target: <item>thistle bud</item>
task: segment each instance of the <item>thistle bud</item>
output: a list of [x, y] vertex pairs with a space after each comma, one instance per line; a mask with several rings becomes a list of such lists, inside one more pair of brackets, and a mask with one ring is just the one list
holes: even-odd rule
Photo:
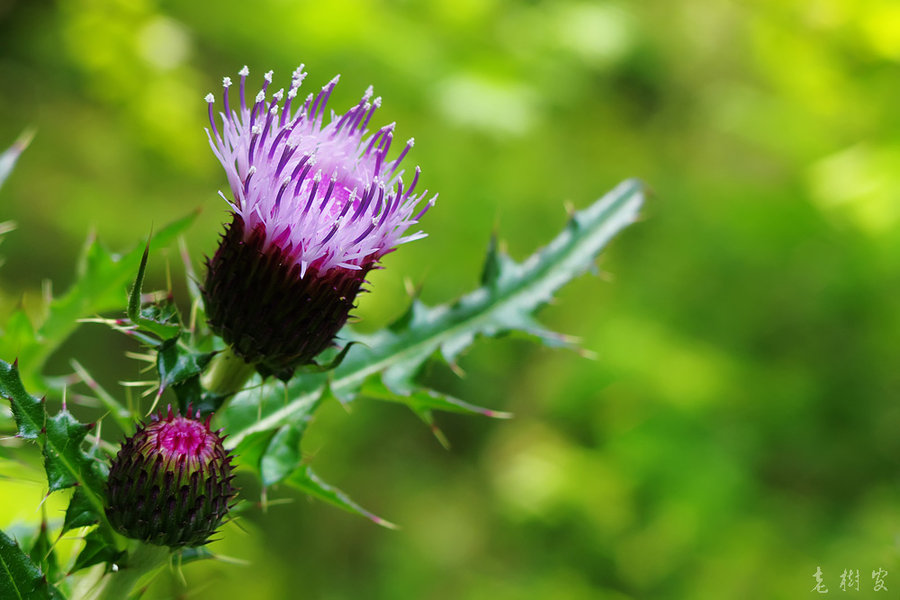
[[228, 202], [234, 214], [217, 251], [208, 262], [203, 292], [210, 326], [242, 358], [263, 374], [288, 379], [296, 367], [307, 364], [330, 344], [347, 319], [368, 272], [400, 244], [424, 237], [424, 232], [405, 234], [434, 203], [436, 195], [423, 203], [428, 193], [415, 194], [420, 169], [405, 184], [400, 163], [414, 145], [411, 138], [394, 158], [388, 158], [394, 135], [394, 123], [370, 133], [367, 128], [382, 99], [373, 97], [371, 88], [343, 115], [332, 114], [328, 122], [326, 104], [339, 78], [332, 79], [318, 94], [301, 101], [297, 93], [306, 74], [301, 67], [294, 72], [288, 92], [281, 90], [267, 96], [273, 73], [266, 74], [262, 90], [248, 103], [245, 87], [248, 69], [240, 71], [240, 103], [236, 110], [229, 105], [230, 78], [224, 79], [222, 111], [216, 116], [214, 95], [208, 95], [211, 145], [226, 172], [234, 200]]
[[187, 415], [174, 414], [169, 406], [167, 417], [152, 415], [150, 423], [142, 427], [131, 437], [126, 439], [112, 463], [108, 477], [106, 514], [112, 526], [122, 535], [148, 543], [173, 548], [204, 545], [216, 530], [229, 510], [236, 491], [232, 485], [231, 458], [222, 445], [223, 437], [209, 428], [210, 416], [201, 421], [199, 412], [193, 417], [189, 408]]

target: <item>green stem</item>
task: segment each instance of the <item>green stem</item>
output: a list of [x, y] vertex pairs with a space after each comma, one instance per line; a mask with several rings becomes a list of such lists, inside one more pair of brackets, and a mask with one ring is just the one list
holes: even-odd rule
[[98, 577], [102, 573], [103, 565], [97, 565], [101, 570], [91, 570], [76, 586], [70, 600], [132, 600], [140, 597], [152, 580], [168, 563], [171, 550], [165, 547], [136, 542], [128, 556], [127, 563], [117, 570]]
[[229, 396], [241, 391], [246, 383], [255, 373], [255, 367], [236, 355], [229, 346], [214, 356], [202, 378], [202, 386], [211, 392], [225, 396]]

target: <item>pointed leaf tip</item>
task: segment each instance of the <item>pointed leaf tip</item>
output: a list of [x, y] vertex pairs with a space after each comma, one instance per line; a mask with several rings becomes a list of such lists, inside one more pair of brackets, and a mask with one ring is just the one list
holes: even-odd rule
[[24, 131], [9, 148], [0, 154], [0, 188], [4, 184], [6, 180], [12, 172], [20, 156], [30, 144], [34, 136], [35, 130], [31, 128]]
[[296, 471], [285, 481], [290, 485], [312, 496], [345, 510], [365, 517], [377, 524], [390, 529], [398, 529], [397, 525], [370, 512], [353, 501], [342, 491], [324, 482], [307, 466]]
[[482, 286], [488, 286], [495, 282], [499, 277], [501, 268], [500, 257], [500, 251], [498, 245], [498, 238], [496, 232], [493, 232], [490, 238], [481, 274], [480, 281]]

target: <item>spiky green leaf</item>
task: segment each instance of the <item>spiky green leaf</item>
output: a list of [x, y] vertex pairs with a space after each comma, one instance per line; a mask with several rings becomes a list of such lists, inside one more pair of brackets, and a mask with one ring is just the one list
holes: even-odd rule
[[445, 447], [449, 447], [449, 442], [437, 425], [433, 416], [433, 411], [452, 412], [467, 414], [478, 414], [494, 418], [512, 418], [511, 413], [489, 409], [471, 404], [436, 391], [423, 388], [417, 389], [408, 394], [399, 394], [393, 391], [377, 376], [372, 376], [361, 387], [359, 395], [366, 398], [403, 404], [410, 408], [430, 429], [438, 441]]
[[294, 379], [288, 385], [281, 382], [272, 382], [251, 388], [235, 395], [217, 415], [218, 422], [230, 435], [225, 441], [226, 448], [236, 449], [235, 453], [241, 455], [246, 451], [246, 442], [253, 433], [273, 432], [284, 425], [297, 424], [310, 419], [325, 397], [328, 377], [324, 374], [309, 374]]
[[[98, 475], [92, 459], [85, 454], [81, 447], [91, 426], [79, 422], [64, 408], [54, 416], [46, 419], [46, 438], [43, 446], [45, 466], [50, 492], [78, 485], [82, 486], [88, 496], [92, 493], [99, 498], [102, 497], [103, 481]], [[102, 507], [102, 502], [97, 501], [97, 505]]]
[[342, 491], [325, 483], [314, 473], [310, 467], [306, 466], [297, 470], [284, 481], [289, 485], [304, 492], [308, 495], [319, 499], [349, 512], [363, 516], [382, 526], [390, 528], [397, 528], [394, 524], [363, 508], [352, 500]]
[[377, 377], [371, 377], [361, 386], [360, 395], [369, 398], [390, 402], [400, 403], [408, 406], [416, 411], [429, 411], [433, 410], [466, 414], [477, 414], [494, 418], [511, 418], [512, 414], [507, 412], [494, 410], [468, 403], [448, 395], [424, 388], [418, 389], [407, 395], [397, 394], [389, 388]]
[[451, 362], [480, 335], [490, 336], [512, 331], [524, 331], [553, 346], [564, 344], [564, 338], [541, 327], [532, 316], [568, 281], [590, 269], [599, 252], [622, 229], [636, 220], [643, 198], [642, 184], [632, 180], [623, 183], [588, 208], [573, 215], [566, 227], [550, 244], [519, 264], [492, 247], [482, 278], [482, 285], [453, 304], [429, 307], [416, 300], [404, 315], [388, 329], [371, 335], [360, 335], [346, 328], [341, 338], [363, 342], [353, 347], [339, 366], [327, 378], [323, 375], [298, 377], [289, 382], [286, 391], [281, 384], [272, 383], [236, 395], [219, 417], [231, 435], [225, 444], [233, 449], [254, 432], [269, 431], [307, 418], [328, 384], [332, 393], [344, 401], [352, 400], [369, 379], [378, 375], [395, 396], [406, 397], [414, 410], [423, 408], [424, 399], [413, 379], [424, 362], [436, 354]]
[[70, 519], [86, 519], [85, 513], [89, 513], [92, 519], [103, 521], [105, 468], [98, 455], [83, 451], [84, 438], [92, 426], [80, 423], [64, 408], [52, 418], [47, 415], [44, 404], [25, 390], [16, 367], [0, 360], [0, 394], [11, 402], [21, 436], [37, 442], [42, 450], [49, 491], [55, 491], [78, 485], [78, 493], [73, 498], [77, 504]]
[[130, 320], [140, 329], [158, 336], [164, 340], [176, 337], [181, 333], [181, 325], [180, 316], [174, 302], [170, 299], [143, 307], [141, 301], [143, 284], [150, 251], [150, 240], [148, 239], [141, 257], [136, 277], [129, 294], [127, 309], [127, 314]]
[[0, 395], [9, 400], [17, 428], [17, 435], [25, 439], [37, 439], [43, 429], [46, 418], [46, 414], [42, 400], [27, 393], [21, 381], [17, 363], [10, 365], [0, 359]]
[[178, 337], [173, 337], [162, 342], [157, 348], [157, 369], [160, 379], [160, 385], [161, 391], [172, 385], [179, 384], [199, 375], [209, 362], [215, 353], [211, 352], [207, 353], [196, 352], [178, 343]]
[[16, 541], [7, 536], [4, 532], [0, 531], [0, 586], [0, 598], [12, 600], [43, 600], [52, 598], [50, 586], [40, 569], [28, 555], [22, 551]]
[[345, 328], [340, 337], [358, 343], [329, 374], [305, 373], [286, 384], [272, 382], [238, 393], [218, 416], [231, 435], [225, 445], [240, 454], [252, 454], [251, 466], [267, 464], [264, 482], [282, 477], [291, 463], [299, 466], [283, 481], [313, 496], [383, 524], [387, 523], [359, 506], [340, 491], [325, 483], [300, 462], [295, 431], [309, 419], [325, 395], [333, 395], [346, 403], [361, 395], [405, 404], [428, 425], [443, 444], [447, 443], [434, 421], [433, 410], [474, 413], [497, 417], [510, 415], [475, 406], [416, 385], [414, 379], [425, 361], [436, 355], [450, 363], [479, 336], [492, 336], [520, 330], [552, 346], [567, 345], [566, 338], [543, 328], [532, 316], [568, 281], [592, 268], [597, 254], [619, 231], [636, 220], [643, 198], [641, 183], [628, 180], [585, 210], [573, 215], [566, 227], [550, 244], [519, 264], [500, 251], [492, 239], [481, 278], [481, 286], [450, 305], [429, 307], [415, 300], [401, 318], [384, 331], [364, 336]]
[[[92, 236], [87, 240], [78, 262], [75, 281], [64, 294], [49, 301], [43, 321], [34, 325], [31, 335], [9, 340], [4, 336], [0, 338], [0, 358], [11, 359], [15, 356], [20, 358], [23, 380], [29, 386], [42, 384], [38, 376], [46, 360], [79, 325], [80, 320], [108, 311], [124, 309], [127, 303], [127, 288], [140, 263], [144, 248], [139, 246], [124, 254], [111, 253]], [[153, 238], [154, 247], [163, 247], [172, 241], [189, 226], [195, 217], [195, 213], [172, 223], [155, 234]], [[27, 318], [21, 309], [11, 315], [10, 319]]]

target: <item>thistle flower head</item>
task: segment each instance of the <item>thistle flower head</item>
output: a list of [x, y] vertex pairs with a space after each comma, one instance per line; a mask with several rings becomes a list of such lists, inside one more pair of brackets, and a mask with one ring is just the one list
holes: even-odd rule
[[406, 233], [435, 202], [436, 195], [427, 200], [427, 191], [416, 194], [420, 171], [417, 166], [410, 180], [404, 181], [401, 163], [414, 144], [411, 138], [394, 158], [388, 159], [394, 136], [394, 123], [369, 133], [370, 122], [381, 101], [369, 88], [359, 102], [343, 114], [326, 116], [326, 105], [339, 78], [335, 77], [317, 93], [300, 100], [299, 89], [306, 75], [302, 66], [294, 72], [289, 87], [270, 94], [273, 72], [265, 73], [262, 89], [251, 98], [246, 86], [248, 68], [241, 69], [238, 108], [232, 109], [233, 80], [224, 78], [222, 108], [217, 119], [214, 94], [208, 94], [211, 147], [225, 169], [231, 190], [233, 218], [214, 257], [209, 262], [204, 294], [212, 330], [223, 336], [239, 355], [263, 372], [288, 378], [296, 366], [304, 364], [329, 345], [346, 318], [367, 272], [399, 244], [424, 237], [424, 232]]
[[415, 142], [411, 138], [395, 159], [386, 158], [392, 146], [395, 124], [389, 124], [368, 135], [367, 129], [376, 109], [381, 105], [381, 97], [373, 99], [371, 86], [356, 105], [339, 117], [334, 115], [325, 123], [327, 102], [339, 78], [332, 79], [317, 95], [309, 94], [304, 101], [297, 97], [306, 74], [302, 65], [293, 74], [287, 93], [282, 89], [268, 96], [273, 73], [266, 72], [262, 88], [248, 104], [246, 82], [249, 72], [246, 66], [240, 73], [240, 105], [236, 111], [230, 108], [231, 79], [226, 77], [223, 83], [223, 111], [217, 124], [213, 94], [208, 95], [212, 149], [224, 166], [234, 199], [230, 206], [243, 221], [247, 238], [259, 227], [264, 233], [263, 250], [275, 245], [284, 250], [285, 258], [301, 266], [301, 277], [310, 266], [322, 274], [336, 268], [360, 271], [401, 243], [424, 237], [421, 231], [405, 237], [404, 233], [435, 202], [433, 197], [422, 210], [416, 210], [428, 193], [414, 194], [420, 176], [418, 167], [408, 185], [403, 182], [400, 164]]
[[193, 417], [189, 408], [187, 415], [173, 414], [171, 406], [165, 418], [160, 414], [153, 415], [150, 422], [124, 441], [111, 466], [107, 484], [107, 517], [115, 529], [125, 536], [153, 544], [172, 547], [197, 546], [207, 542], [229, 510], [235, 491], [231, 483], [231, 458], [224, 449], [221, 436], [209, 428], [209, 417], [202, 421], [198, 413]]

